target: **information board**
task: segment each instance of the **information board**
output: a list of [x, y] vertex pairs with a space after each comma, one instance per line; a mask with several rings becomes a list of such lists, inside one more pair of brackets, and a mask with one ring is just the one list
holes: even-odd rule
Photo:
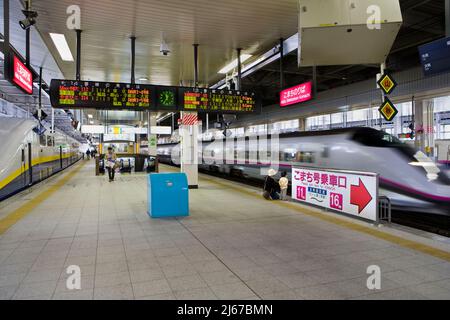
[[192, 88], [188, 88], [179, 88], [179, 96], [180, 106], [182, 106], [183, 111], [208, 111], [209, 107], [209, 89]]
[[305, 82], [307, 83], [300, 84], [296, 86], [286, 89], [280, 92], [280, 106], [283, 107], [311, 100], [312, 98], [312, 82]]
[[249, 92], [237, 91], [213, 89], [214, 90], [210, 90], [209, 97], [209, 111], [213, 112], [236, 113], [248, 112], [252, 112], [256, 111], [257, 103], [255, 94]]
[[322, 170], [318, 170], [310, 168], [292, 168], [292, 199], [326, 208], [373, 221], [377, 221], [378, 181], [378, 176], [373, 173], [350, 173], [346, 171]]
[[251, 113], [260, 111], [261, 105], [255, 93], [243, 91], [169, 86], [161, 86], [138, 84], [67, 80], [52, 79], [50, 87], [50, 98], [53, 108], [72, 109], [79, 109], [88, 108], [108, 110], [112, 109], [154, 111], [160, 110], [175, 111], [187, 111], [227, 113]]
[[149, 85], [120, 83], [100, 82], [67, 80], [52, 80], [50, 87], [50, 97], [52, 106], [56, 108], [63, 108], [67, 109], [78, 108], [117, 109], [142, 110], [148, 110], [154, 108], [154, 86]]
[[450, 36], [421, 46], [419, 48], [420, 58], [425, 76], [431, 76], [443, 72], [450, 70]]

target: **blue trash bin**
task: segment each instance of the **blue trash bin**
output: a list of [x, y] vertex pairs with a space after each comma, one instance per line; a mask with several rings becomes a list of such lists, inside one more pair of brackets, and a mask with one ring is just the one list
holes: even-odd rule
[[187, 177], [185, 173], [152, 173], [148, 175], [148, 215], [153, 218], [166, 217], [189, 216], [189, 201], [188, 203], [189, 194]]

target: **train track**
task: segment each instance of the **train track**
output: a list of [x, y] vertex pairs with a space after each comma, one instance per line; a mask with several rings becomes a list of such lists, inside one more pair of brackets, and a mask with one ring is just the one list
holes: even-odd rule
[[[392, 222], [401, 225], [421, 230], [443, 236], [450, 237], [450, 217], [430, 214], [424, 215], [423, 213], [415, 212], [408, 212], [392, 210]], [[256, 187], [262, 188], [264, 184], [260, 181], [255, 179], [250, 179], [213, 172], [202, 170], [198, 170], [203, 173], [232, 181], [234, 181]]]

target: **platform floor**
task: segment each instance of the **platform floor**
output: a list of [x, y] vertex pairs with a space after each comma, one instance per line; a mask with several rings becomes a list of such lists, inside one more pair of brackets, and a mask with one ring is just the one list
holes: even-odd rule
[[[322, 219], [310, 214], [303, 214], [297, 205], [265, 201], [258, 190], [200, 174], [200, 189], [190, 191], [190, 217], [177, 219], [150, 219], [146, 213], [146, 174], [118, 175], [115, 182], [109, 183], [106, 177], [94, 177], [94, 162], [84, 161], [30, 192], [26, 192], [0, 207], [0, 299], [450, 299], [450, 262], [444, 252], [450, 252], [450, 246], [437, 244], [435, 252], [417, 242], [418, 251], [411, 247], [411, 240], [397, 241], [387, 235], [385, 240], [350, 226], [348, 220], [339, 218]], [[66, 267], [77, 264], [81, 269], [81, 290], [68, 290], [66, 286]], [[381, 267], [381, 290], [369, 290], [366, 285], [367, 277], [366, 270], [371, 264]]]

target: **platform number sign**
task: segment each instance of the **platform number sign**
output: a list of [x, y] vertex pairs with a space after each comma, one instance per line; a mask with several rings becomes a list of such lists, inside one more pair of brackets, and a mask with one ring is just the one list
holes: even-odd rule
[[386, 73], [382, 75], [378, 82], [377, 82], [380, 87], [384, 93], [384, 94], [388, 95], [392, 93], [397, 86], [397, 84], [393, 77]]
[[393, 103], [388, 99], [387, 95], [391, 94], [397, 86], [397, 83], [391, 75], [386, 73], [381, 76], [377, 83], [383, 92], [384, 96], [384, 101], [380, 107], [379, 111], [385, 120], [389, 122], [393, 120], [398, 113], [398, 111]]
[[386, 97], [384, 103], [380, 106], [379, 111], [385, 119], [387, 121], [392, 121], [398, 113], [398, 111], [392, 102]]

